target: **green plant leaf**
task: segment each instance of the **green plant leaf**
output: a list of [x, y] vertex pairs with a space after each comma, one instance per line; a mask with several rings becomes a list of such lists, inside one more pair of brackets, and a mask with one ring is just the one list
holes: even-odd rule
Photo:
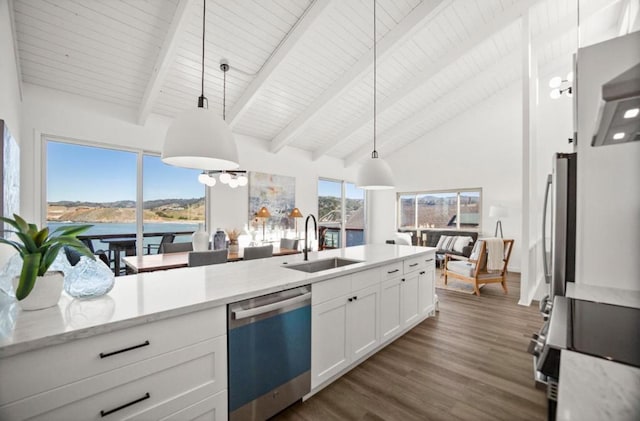
[[[7, 223], [19, 231], [20, 229], [19, 225], [13, 220], [5, 217], [0, 217], [0, 221]], [[13, 231], [11, 232], [16, 232], [14, 231]]]
[[74, 237], [70, 237], [65, 239], [65, 245], [70, 247], [74, 249], [83, 255], [95, 261], [95, 256], [93, 252], [81, 241]]
[[39, 265], [38, 274], [40, 276], [44, 275], [55, 260], [64, 244], [60, 243], [56, 243], [47, 248], [45, 252]]
[[27, 297], [34, 287], [40, 264], [41, 254], [38, 253], [23, 255], [23, 265], [18, 286], [16, 290], [16, 297], [18, 300], [22, 300]]
[[29, 232], [29, 224], [22, 218], [18, 215], [14, 213], [14, 218], [17, 225], [17, 228], [22, 232], [26, 234]]
[[46, 227], [41, 230], [35, 234], [34, 239], [34, 241], [37, 247], [40, 247], [45, 242], [48, 237], [49, 231], [49, 229], [50, 228]]
[[22, 255], [26, 251], [25, 247], [21, 244], [15, 241], [6, 239], [4, 238], [0, 238], [0, 243], [6, 244], [11, 246], [15, 249]]
[[16, 234], [23, 244], [27, 253], [37, 253], [39, 250], [39, 248], [34, 241], [28, 234], [20, 232], [17, 232]]

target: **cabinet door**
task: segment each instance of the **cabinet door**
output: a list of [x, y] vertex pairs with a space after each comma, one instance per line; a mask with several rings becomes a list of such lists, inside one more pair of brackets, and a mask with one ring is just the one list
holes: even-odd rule
[[429, 268], [419, 273], [418, 284], [419, 307], [421, 316], [427, 314], [433, 310], [435, 290], [434, 292], [435, 272], [434, 268]]
[[347, 324], [347, 312], [348, 296], [343, 296], [312, 307], [312, 362], [311, 366], [312, 376], [312, 388], [316, 387], [346, 367], [349, 363], [349, 338]]
[[385, 281], [381, 283], [380, 302], [380, 314], [381, 336], [381, 341], [385, 342], [394, 338], [400, 331], [402, 323], [401, 300], [401, 278], [393, 278]]
[[380, 338], [380, 328], [379, 301], [380, 289], [378, 284], [374, 286], [357, 291], [350, 297], [351, 301], [348, 306], [349, 335], [350, 343], [350, 357], [353, 362], [378, 346]]
[[419, 312], [418, 281], [419, 275], [417, 271], [402, 278], [401, 289], [402, 326], [405, 327], [414, 323], [418, 320]]

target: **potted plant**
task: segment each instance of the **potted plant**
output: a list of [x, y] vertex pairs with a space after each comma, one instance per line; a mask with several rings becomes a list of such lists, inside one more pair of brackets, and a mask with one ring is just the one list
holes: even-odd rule
[[24, 310], [35, 310], [50, 307], [57, 304], [62, 290], [64, 277], [61, 271], [48, 271], [62, 248], [67, 246], [92, 259], [96, 258], [84, 243], [76, 238], [77, 235], [89, 229], [92, 225], [83, 225], [60, 227], [51, 233], [48, 227], [40, 229], [34, 224], [28, 223], [22, 218], [14, 213], [14, 219], [0, 217], [0, 221], [4, 222], [12, 226], [15, 230], [8, 230], [9, 233], [15, 233], [17, 240], [0, 238], [0, 243], [8, 244], [17, 250], [23, 260], [23, 264], [20, 276], [14, 279], [14, 285], [16, 298]]

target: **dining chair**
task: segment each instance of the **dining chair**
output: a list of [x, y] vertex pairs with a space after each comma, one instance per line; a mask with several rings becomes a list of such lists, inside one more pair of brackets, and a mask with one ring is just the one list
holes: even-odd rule
[[172, 243], [175, 239], [175, 234], [171, 233], [166, 233], [162, 235], [162, 237], [160, 243], [151, 243], [147, 244], [147, 250], [146, 254], [151, 254], [153, 248], [154, 250], [155, 248], [156, 253], [162, 253], [163, 246], [166, 244]]
[[288, 239], [284, 238], [280, 240], [280, 249], [286, 249], [297, 250], [299, 241], [298, 239]]
[[182, 242], [178, 243], [167, 243], [163, 244], [160, 248], [159, 253], [169, 253], [186, 252], [193, 251], [193, 247], [191, 242]]
[[191, 267], [209, 265], [218, 264], [227, 262], [228, 249], [222, 249], [220, 250], [211, 251], [193, 252], [189, 252], [188, 257], [188, 266]]
[[248, 260], [264, 258], [273, 256], [273, 246], [271, 243], [270, 245], [244, 248], [244, 255], [243, 259]]

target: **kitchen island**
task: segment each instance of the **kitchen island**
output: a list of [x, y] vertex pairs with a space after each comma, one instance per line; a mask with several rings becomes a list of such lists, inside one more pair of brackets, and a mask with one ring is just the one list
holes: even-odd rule
[[[314, 393], [431, 314], [435, 307], [434, 270], [434, 248], [391, 245], [367, 245], [309, 254], [310, 260], [338, 257], [360, 262], [310, 274], [287, 267], [303, 262], [302, 254], [236, 263], [161, 271], [118, 278], [112, 291], [104, 297], [86, 301], [63, 298], [57, 307], [34, 312], [22, 312], [4, 296], [1, 301], [2, 315], [0, 330], [0, 414], [1, 419], [69, 419], [78, 416], [84, 419], [97, 419], [115, 412], [126, 419], [174, 417], [182, 419], [211, 414], [226, 420], [226, 304], [304, 285], [312, 285], [313, 314], [312, 385]], [[367, 290], [375, 313], [375, 338], [359, 348], [350, 343], [333, 344], [325, 338], [317, 337], [321, 316], [347, 302], [347, 296]], [[333, 365], [335, 346], [348, 346], [352, 352]], [[357, 321], [349, 320], [348, 330], [358, 329]]]

